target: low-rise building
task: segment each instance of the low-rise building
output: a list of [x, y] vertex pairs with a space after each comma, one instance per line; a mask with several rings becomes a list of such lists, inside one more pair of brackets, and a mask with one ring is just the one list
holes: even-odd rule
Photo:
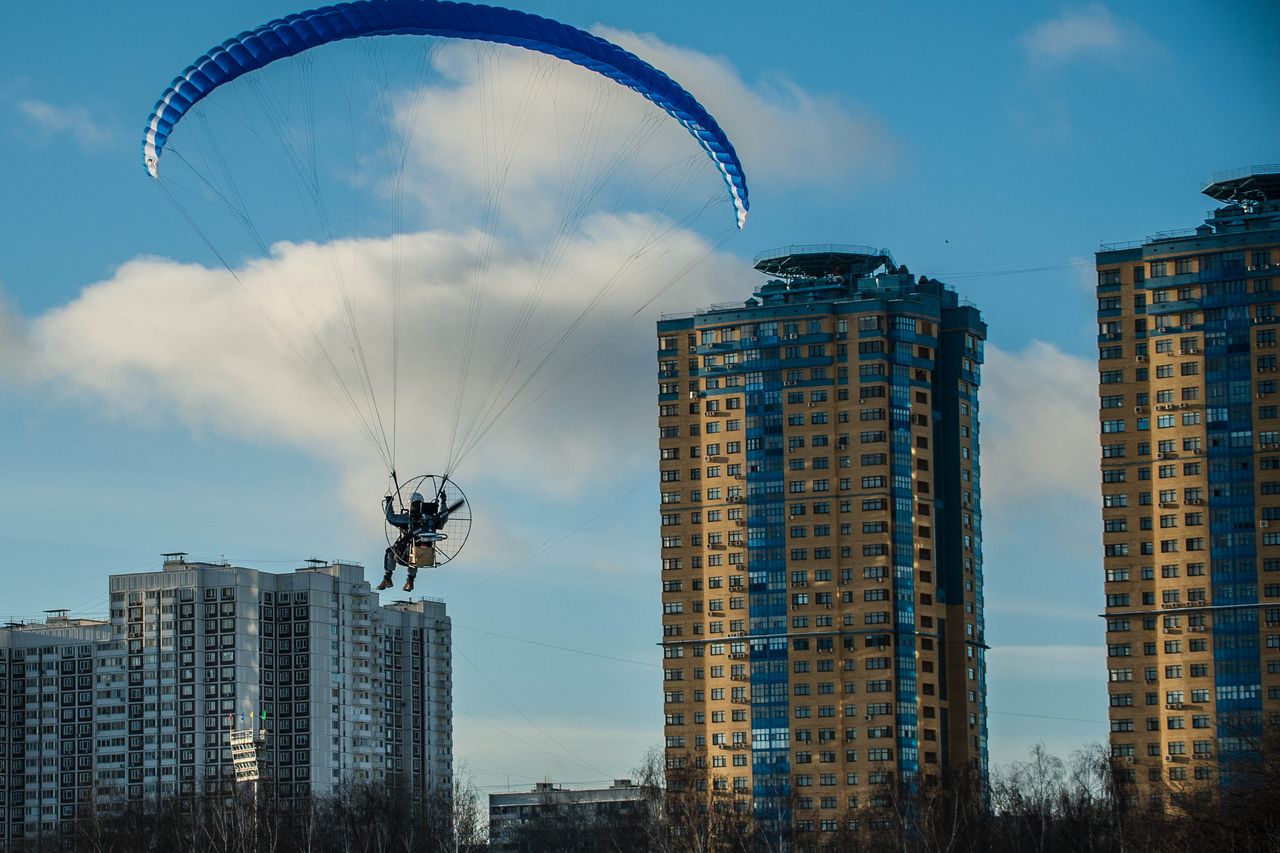
[[516, 839], [521, 828], [540, 817], [551, 815], [567, 818], [588, 831], [592, 824], [603, 820], [620, 823], [637, 814], [645, 802], [647, 789], [626, 779], [613, 781], [609, 787], [571, 790], [549, 781], [537, 783], [531, 791], [489, 794], [490, 849], [496, 852], [517, 850]]

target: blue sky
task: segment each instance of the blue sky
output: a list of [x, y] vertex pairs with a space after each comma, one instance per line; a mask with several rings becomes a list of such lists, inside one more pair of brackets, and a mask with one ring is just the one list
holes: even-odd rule
[[[473, 464], [478, 538], [458, 562], [420, 583], [420, 592], [447, 598], [456, 623], [457, 756], [484, 786], [548, 777], [569, 782], [623, 776], [662, 735], [657, 640], [659, 632], [652, 334], [656, 314], [747, 296], [759, 281], [748, 263], [756, 252], [784, 244], [834, 241], [884, 245], [915, 272], [942, 278], [980, 306], [992, 332], [983, 398], [986, 586], [993, 761], [1012, 760], [1038, 739], [1060, 754], [1105, 734], [1094, 400], [1092, 254], [1099, 244], [1196, 224], [1212, 203], [1197, 192], [1211, 172], [1277, 160], [1274, 101], [1280, 61], [1266, 40], [1280, 19], [1270, 3], [912, 4], [665, 2], [627, 5], [545, 0], [520, 7], [610, 35], [682, 80], [737, 139], [752, 186], [752, 218], [688, 287], [675, 287], [611, 338], [607, 356], [530, 411], [529, 438], [562, 439], [538, 454], [507, 434]], [[297, 7], [262, 0], [199, 6], [175, 16], [173, 3], [61, 4], [6, 9], [0, 44], [0, 448], [0, 617], [30, 618], [53, 606], [101, 614], [107, 573], [157, 567], [163, 550], [280, 569], [314, 555], [380, 561], [379, 471], [333, 432], [297, 415], [317, 400], [292, 373], [276, 377], [296, 398], [263, 380], [239, 398], [227, 327], [169, 296], [228, 286], [207, 251], [142, 172], [137, 143], [150, 106], [173, 75], [216, 41]], [[149, 352], [175, 334], [190, 347]], [[626, 311], [596, 321], [596, 340]], [[430, 447], [409, 453], [429, 465]]]

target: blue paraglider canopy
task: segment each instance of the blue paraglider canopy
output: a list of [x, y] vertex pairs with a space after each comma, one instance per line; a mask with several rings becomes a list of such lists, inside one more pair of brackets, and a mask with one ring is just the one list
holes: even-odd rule
[[[692, 94], [668, 75], [611, 41], [535, 14], [448, 0], [355, 0], [282, 17], [229, 39], [207, 51], [175, 78], [152, 109], [142, 141], [145, 170], [245, 294], [222, 294], [231, 310], [251, 302], [271, 324], [265, 352], [296, 356], [284, 369], [304, 368], [383, 461], [395, 487], [384, 504], [390, 566], [434, 566], [451, 560], [466, 539], [471, 508], [454, 489], [454, 472], [503, 430], [531, 423], [545, 394], [548, 413], [576, 395], [568, 375], [598, 367], [590, 356], [617, 341], [615, 332], [703, 262], [746, 221], [749, 197], [742, 165], [725, 131]], [[411, 432], [413, 453], [431, 455], [439, 475], [402, 486], [395, 479], [400, 425]], [[723, 216], [726, 186], [735, 218]], [[719, 221], [715, 229], [699, 229], [705, 216]]]
[[531, 14], [488, 6], [432, 0], [358, 0], [290, 15], [245, 32], [208, 51], [178, 76], [157, 102], [148, 121], [142, 145], [145, 166], [152, 177], [158, 177], [159, 161], [171, 132], [190, 108], [218, 87], [273, 62], [331, 42], [379, 35], [421, 35], [484, 41], [523, 47], [577, 64], [635, 90], [683, 125], [715, 162], [729, 188], [739, 229], [746, 223], [748, 195], [744, 171], [733, 146], [716, 121], [692, 95], [664, 73], [614, 43], [573, 27]]

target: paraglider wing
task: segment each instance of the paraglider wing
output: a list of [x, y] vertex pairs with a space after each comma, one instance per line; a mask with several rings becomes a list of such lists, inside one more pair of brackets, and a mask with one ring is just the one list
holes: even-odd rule
[[170, 134], [186, 112], [217, 87], [270, 63], [334, 41], [377, 35], [427, 35], [510, 44], [556, 57], [598, 73], [637, 91], [682, 124], [715, 162], [730, 191], [739, 229], [746, 223], [748, 196], [744, 172], [733, 146], [716, 121], [693, 96], [664, 73], [619, 46], [584, 31], [536, 15], [494, 7], [437, 0], [358, 0], [291, 15], [244, 33], [213, 48], [175, 79], [154, 107], [143, 137], [143, 161], [151, 177], [158, 177], [159, 161]]

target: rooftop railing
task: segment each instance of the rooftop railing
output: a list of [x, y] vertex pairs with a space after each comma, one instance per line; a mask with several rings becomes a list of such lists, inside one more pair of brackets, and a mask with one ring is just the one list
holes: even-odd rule
[[1267, 175], [1280, 173], [1280, 163], [1272, 164], [1254, 165], [1216, 173], [1204, 184], [1207, 186], [1221, 182], [1257, 175]]
[[887, 250], [870, 246], [851, 244], [829, 244], [795, 244], [764, 251], [756, 255], [753, 259], [753, 263], [758, 263], [763, 260], [791, 255], [826, 254], [852, 254], [873, 256], [888, 255]]
[[1196, 236], [1197, 232], [1197, 228], [1181, 228], [1155, 232], [1148, 237], [1148, 242], [1153, 241], [1174, 239], [1186, 237]]

